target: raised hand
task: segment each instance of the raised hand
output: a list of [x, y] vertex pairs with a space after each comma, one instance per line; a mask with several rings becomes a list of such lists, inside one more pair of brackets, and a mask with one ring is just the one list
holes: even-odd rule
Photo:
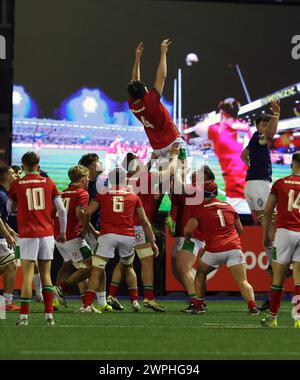
[[140, 42], [135, 51], [135, 54], [136, 58], [140, 59], [142, 55], [143, 50], [144, 46], [143, 48], [143, 42]]
[[162, 41], [161, 46], [161, 51], [162, 53], [166, 53], [168, 52], [168, 48], [172, 42], [170, 39], [166, 39]]
[[280, 101], [278, 100], [272, 100], [271, 102], [271, 106], [270, 110], [271, 110], [273, 114], [280, 114]]

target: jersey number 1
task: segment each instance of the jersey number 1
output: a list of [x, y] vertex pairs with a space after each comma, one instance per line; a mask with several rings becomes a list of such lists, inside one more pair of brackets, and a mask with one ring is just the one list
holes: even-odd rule
[[27, 202], [28, 204], [28, 209], [29, 211], [36, 210], [44, 210], [45, 208], [45, 203], [44, 188], [28, 188], [26, 191]]
[[220, 222], [221, 227], [225, 227], [226, 225], [226, 223], [223, 213], [221, 209], [218, 209], [217, 212]]

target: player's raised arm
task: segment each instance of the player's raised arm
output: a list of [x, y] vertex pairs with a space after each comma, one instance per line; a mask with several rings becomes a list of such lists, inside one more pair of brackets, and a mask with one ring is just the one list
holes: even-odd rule
[[151, 247], [153, 251], [155, 257], [157, 257], [159, 254], [159, 250], [155, 242], [155, 236], [152, 229], [151, 225], [146, 215], [143, 207], [138, 207], [136, 210], [136, 215], [137, 215], [141, 226], [143, 227], [147, 240], [151, 243]]
[[164, 88], [164, 85], [167, 74], [167, 60], [166, 55], [167, 57], [168, 47], [169, 47], [171, 43], [170, 39], [165, 39], [161, 44], [161, 52], [159, 64], [157, 69], [155, 82], [154, 85], [154, 89], [155, 87], [161, 96]]
[[269, 236], [269, 231], [270, 233], [271, 228], [273, 213], [277, 204], [277, 196], [273, 194], [270, 194], [266, 205], [264, 210], [263, 223], [264, 240], [264, 244], [265, 246], [269, 246], [272, 241], [273, 238]]
[[198, 220], [194, 218], [190, 218], [184, 228], [184, 234], [185, 238], [189, 240], [190, 239], [194, 232], [197, 228], [199, 224]]
[[276, 133], [278, 125], [278, 123], [280, 115], [280, 111], [279, 100], [274, 100], [272, 101], [271, 102], [271, 106], [272, 116], [270, 121], [269, 122], [265, 132], [265, 136], [267, 140], [269, 140], [273, 138]]
[[135, 59], [134, 64], [132, 69], [132, 73], [131, 80], [136, 81], [136, 80], [140, 80], [140, 61], [142, 56], [143, 48], [143, 44], [144, 43], [140, 42], [135, 51]]

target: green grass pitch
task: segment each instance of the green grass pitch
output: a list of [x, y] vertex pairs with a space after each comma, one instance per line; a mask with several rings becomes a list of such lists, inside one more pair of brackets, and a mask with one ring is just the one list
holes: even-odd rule
[[171, 359], [282, 359], [300, 359], [300, 330], [294, 328], [291, 313], [292, 303], [286, 302], [282, 303], [277, 329], [267, 329], [260, 326], [261, 316], [252, 317], [247, 314], [245, 304], [240, 301], [208, 301], [209, 311], [203, 315], [186, 315], [179, 311], [187, 305], [182, 301], [160, 301], [167, 309], [167, 313], [156, 313], [149, 309], [143, 309], [138, 313], [132, 313], [128, 300], [124, 302], [125, 309], [121, 312], [94, 314], [75, 315], [74, 310], [80, 306], [80, 301], [69, 301], [69, 309], [61, 308], [55, 315], [56, 326], [47, 328], [44, 324], [43, 305], [32, 302], [29, 326], [14, 326], [19, 313], [8, 313], [6, 320], [0, 320], [0, 359], [95, 359], [99, 360], [140, 359], [166, 360]]

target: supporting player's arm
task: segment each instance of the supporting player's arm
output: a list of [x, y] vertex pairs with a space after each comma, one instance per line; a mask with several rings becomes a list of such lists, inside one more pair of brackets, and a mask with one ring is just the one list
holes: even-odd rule
[[154, 88], [162, 95], [163, 90], [165, 81], [167, 74], [167, 60], [166, 55], [167, 57], [168, 48], [171, 43], [170, 39], [165, 39], [161, 44], [161, 52], [159, 64], [157, 69], [155, 82], [154, 84]]
[[269, 122], [265, 132], [265, 137], [267, 140], [271, 140], [274, 136], [276, 133], [278, 125], [278, 123], [280, 115], [280, 111], [279, 100], [275, 100], [271, 101], [271, 109], [272, 113], [273, 113], [270, 121]]
[[87, 208], [84, 213], [83, 218], [83, 224], [82, 233], [83, 235], [87, 234], [90, 229], [90, 221], [92, 216], [96, 211], [99, 207], [99, 203], [94, 200], [92, 200]]
[[136, 214], [138, 217], [141, 226], [142, 226], [145, 233], [146, 239], [151, 243], [151, 247], [156, 258], [159, 254], [159, 250], [155, 242], [155, 236], [152, 229], [151, 225], [146, 215], [143, 207], [140, 207], [136, 209]]
[[270, 231], [274, 231], [271, 228], [273, 213], [277, 204], [277, 196], [273, 194], [269, 194], [268, 200], [264, 210], [263, 224], [264, 240], [264, 245], [268, 247], [273, 240], [273, 236], [270, 236]]
[[180, 145], [178, 144], [173, 144], [170, 150], [170, 157], [169, 161], [168, 166], [167, 168], [163, 170], [159, 170], [160, 179], [160, 183], [166, 182], [167, 180], [168, 184], [171, 178], [175, 173], [177, 168], [178, 162], [178, 157], [180, 149]]
[[60, 233], [57, 238], [56, 240], [61, 243], [64, 243], [66, 240], [67, 219], [67, 212], [64, 205], [61, 197], [60, 196], [56, 196], [53, 200], [53, 202], [57, 211], [58, 219], [59, 217], [60, 229]]
[[5, 239], [10, 249], [16, 245], [16, 242], [14, 236], [10, 234], [0, 216], [0, 233]]
[[140, 80], [140, 62], [143, 50], [143, 44], [144, 43], [140, 42], [135, 51], [135, 59], [134, 64], [132, 69], [132, 73], [131, 80]]
[[15, 212], [17, 208], [17, 202], [9, 198], [8, 198], [6, 206], [7, 210], [7, 211], [9, 214]]
[[187, 240], [191, 240], [190, 239], [197, 228], [199, 224], [198, 220], [194, 218], [190, 218], [184, 228], [184, 235]]
[[235, 221], [235, 227], [237, 231], [238, 234], [241, 235], [243, 231], [243, 228], [241, 222], [239, 218], [238, 217]]
[[248, 166], [250, 166], [249, 155], [249, 151], [247, 147], [242, 151], [241, 157], [240, 155], [242, 161]]
[[[79, 220], [82, 225], [84, 224], [84, 220], [85, 208], [81, 207], [82, 206], [77, 206], [76, 209], [76, 216], [78, 220]], [[89, 224], [89, 230], [94, 236], [96, 239], [99, 235], [99, 231], [96, 230], [90, 222]]]

